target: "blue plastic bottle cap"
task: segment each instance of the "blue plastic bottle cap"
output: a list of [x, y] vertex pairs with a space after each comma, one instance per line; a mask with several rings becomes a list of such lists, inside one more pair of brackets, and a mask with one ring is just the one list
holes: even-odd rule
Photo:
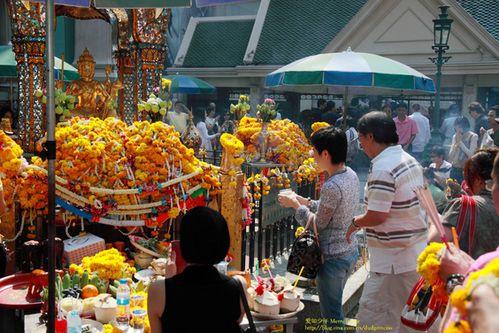
[[119, 280], [120, 284], [127, 284], [128, 280], [125, 278], [123, 278]]

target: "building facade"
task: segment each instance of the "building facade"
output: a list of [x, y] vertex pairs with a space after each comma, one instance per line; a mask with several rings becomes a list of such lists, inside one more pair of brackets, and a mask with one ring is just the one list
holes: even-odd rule
[[[277, 94], [264, 88], [264, 76], [278, 68], [300, 58], [320, 53], [340, 52], [350, 48], [355, 51], [373, 53], [391, 58], [406, 64], [433, 78], [436, 67], [428, 58], [436, 55], [432, 52], [433, 36], [433, 21], [439, 12], [438, 7], [442, 5], [450, 5], [449, 12], [453, 22], [449, 40], [450, 48], [448, 53], [452, 58], [443, 68], [441, 108], [445, 109], [455, 102], [463, 107], [476, 100], [488, 107], [499, 103], [499, 17], [491, 13], [499, 13], [499, 2], [492, 0], [343, 0], [336, 1], [318, 0], [313, 2], [298, 0], [262, 0], [256, 16], [196, 18], [191, 19], [173, 66], [168, 70], [172, 72], [198, 76], [217, 86], [222, 92], [218, 99], [223, 98], [227, 90], [250, 92], [253, 106], [267, 95], [283, 97], [282, 93]], [[314, 100], [323, 97], [341, 100], [339, 96], [328, 96], [284, 94], [284, 99], [295, 107], [289, 113], [314, 106]], [[428, 107], [433, 106], [433, 97], [422, 96], [410, 98]], [[244, 55], [233, 52], [235, 39], [239, 46], [246, 44]], [[205, 45], [214, 45], [213, 51], [207, 52]], [[251, 21], [253, 26], [249, 34], [247, 27]], [[234, 26], [229, 31], [224, 28], [229, 25]], [[213, 34], [205, 34], [208, 29]]]
[[[341, 105], [341, 96], [300, 95], [289, 93], [278, 93], [264, 89], [264, 78], [270, 72], [297, 59], [314, 54], [343, 51], [350, 47], [354, 51], [379, 54], [404, 63], [429, 76], [434, 77], [435, 67], [428, 58], [433, 56], [433, 20], [437, 15], [439, 6], [448, 4], [450, 16], [453, 20], [448, 53], [453, 58], [443, 67], [442, 90], [442, 109], [454, 103], [465, 106], [476, 99], [488, 107], [499, 103], [499, 15], [499, 2], [494, 0], [307, 0], [250, 0], [240, 3], [216, 7], [196, 8], [174, 9], [172, 21], [168, 34], [169, 48], [168, 73], [193, 75], [204, 79], [217, 87], [217, 96], [190, 96], [188, 102], [192, 105], [203, 104], [215, 100], [222, 113], [241, 93], [250, 94], [253, 107], [266, 96], [277, 98], [284, 111], [283, 116], [290, 116], [315, 105], [315, 100], [320, 98], [335, 99]], [[60, 17], [57, 23], [56, 56], [64, 52], [67, 61], [74, 63], [85, 47], [89, 49], [97, 62], [96, 77], [103, 79], [105, 65], [113, 64], [113, 31], [110, 24], [100, 20], [81, 21]], [[0, 43], [7, 43], [10, 38], [9, 24], [5, 6], [6, 0], [0, 0]], [[433, 98], [422, 96], [411, 98], [428, 107], [433, 104]], [[5, 99], [7, 86], [0, 83], [0, 99]]]

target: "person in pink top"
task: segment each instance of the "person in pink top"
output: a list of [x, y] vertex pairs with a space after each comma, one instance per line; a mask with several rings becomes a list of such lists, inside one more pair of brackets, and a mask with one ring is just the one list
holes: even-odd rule
[[395, 122], [397, 134], [399, 139], [398, 144], [402, 146], [405, 151], [409, 151], [409, 147], [415, 138], [418, 131], [417, 123], [412, 119], [407, 116], [407, 107], [404, 103], [400, 103], [397, 108], [397, 117], [393, 119]]

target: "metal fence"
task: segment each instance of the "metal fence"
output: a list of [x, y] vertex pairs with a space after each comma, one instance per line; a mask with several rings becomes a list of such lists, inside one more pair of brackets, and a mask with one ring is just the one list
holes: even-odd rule
[[[277, 201], [279, 189], [273, 187], [267, 195], [263, 196], [263, 184], [260, 184], [260, 200], [254, 199], [254, 204], [252, 216], [252, 223], [244, 228], [242, 232], [241, 263], [241, 270], [253, 269], [257, 263], [261, 263], [262, 259], [266, 258], [275, 259], [279, 256], [288, 253], [295, 238], [294, 234], [298, 225], [294, 218], [294, 210], [282, 208]], [[303, 183], [299, 185], [292, 182], [291, 188], [301, 196], [316, 198], [315, 183]], [[244, 164], [243, 169], [247, 176], [260, 173], [262, 169], [279, 167], [279, 165], [254, 163], [255, 164]], [[255, 194], [255, 186], [253, 183], [250, 187], [251, 194]]]

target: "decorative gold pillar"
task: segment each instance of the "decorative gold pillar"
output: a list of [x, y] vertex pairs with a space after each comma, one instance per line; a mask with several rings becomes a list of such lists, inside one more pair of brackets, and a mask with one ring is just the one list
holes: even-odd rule
[[[239, 271], [242, 261], [246, 259], [241, 257], [243, 243], [242, 242], [242, 234], [243, 230], [242, 223], [242, 205], [241, 201], [243, 193], [243, 183], [244, 175], [239, 171], [234, 177], [221, 170], [221, 181], [222, 185], [221, 200], [221, 212], [228, 224], [230, 236], [230, 245], [229, 252], [234, 258], [229, 265]], [[236, 185], [232, 184], [235, 180]]]
[[35, 142], [43, 136], [45, 131], [45, 115], [41, 103], [35, 96], [34, 92], [44, 86], [44, 66], [45, 40], [45, 11], [43, 5], [37, 3], [33, 3], [17, 0], [8, 0], [8, 7], [10, 12], [11, 24], [13, 33], [12, 38], [13, 50], [16, 56], [18, 76], [19, 106], [19, 120], [18, 131], [19, 143], [25, 152], [34, 152], [35, 148]]
[[244, 176], [241, 171], [241, 165], [243, 161], [241, 154], [244, 147], [241, 141], [230, 135], [226, 139], [223, 135], [221, 142], [223, 148], [220, 171], [222, 187], [221, 198], [221, 212], [227, 222], [230, 235], [230, 245], [229, 252], [233, 257], [230, 266], [238, 270], [242, 267], [241, 263], [245, 260], [241, 255], [243, 244], [242, 239], [243, 223], [243, 188]]

